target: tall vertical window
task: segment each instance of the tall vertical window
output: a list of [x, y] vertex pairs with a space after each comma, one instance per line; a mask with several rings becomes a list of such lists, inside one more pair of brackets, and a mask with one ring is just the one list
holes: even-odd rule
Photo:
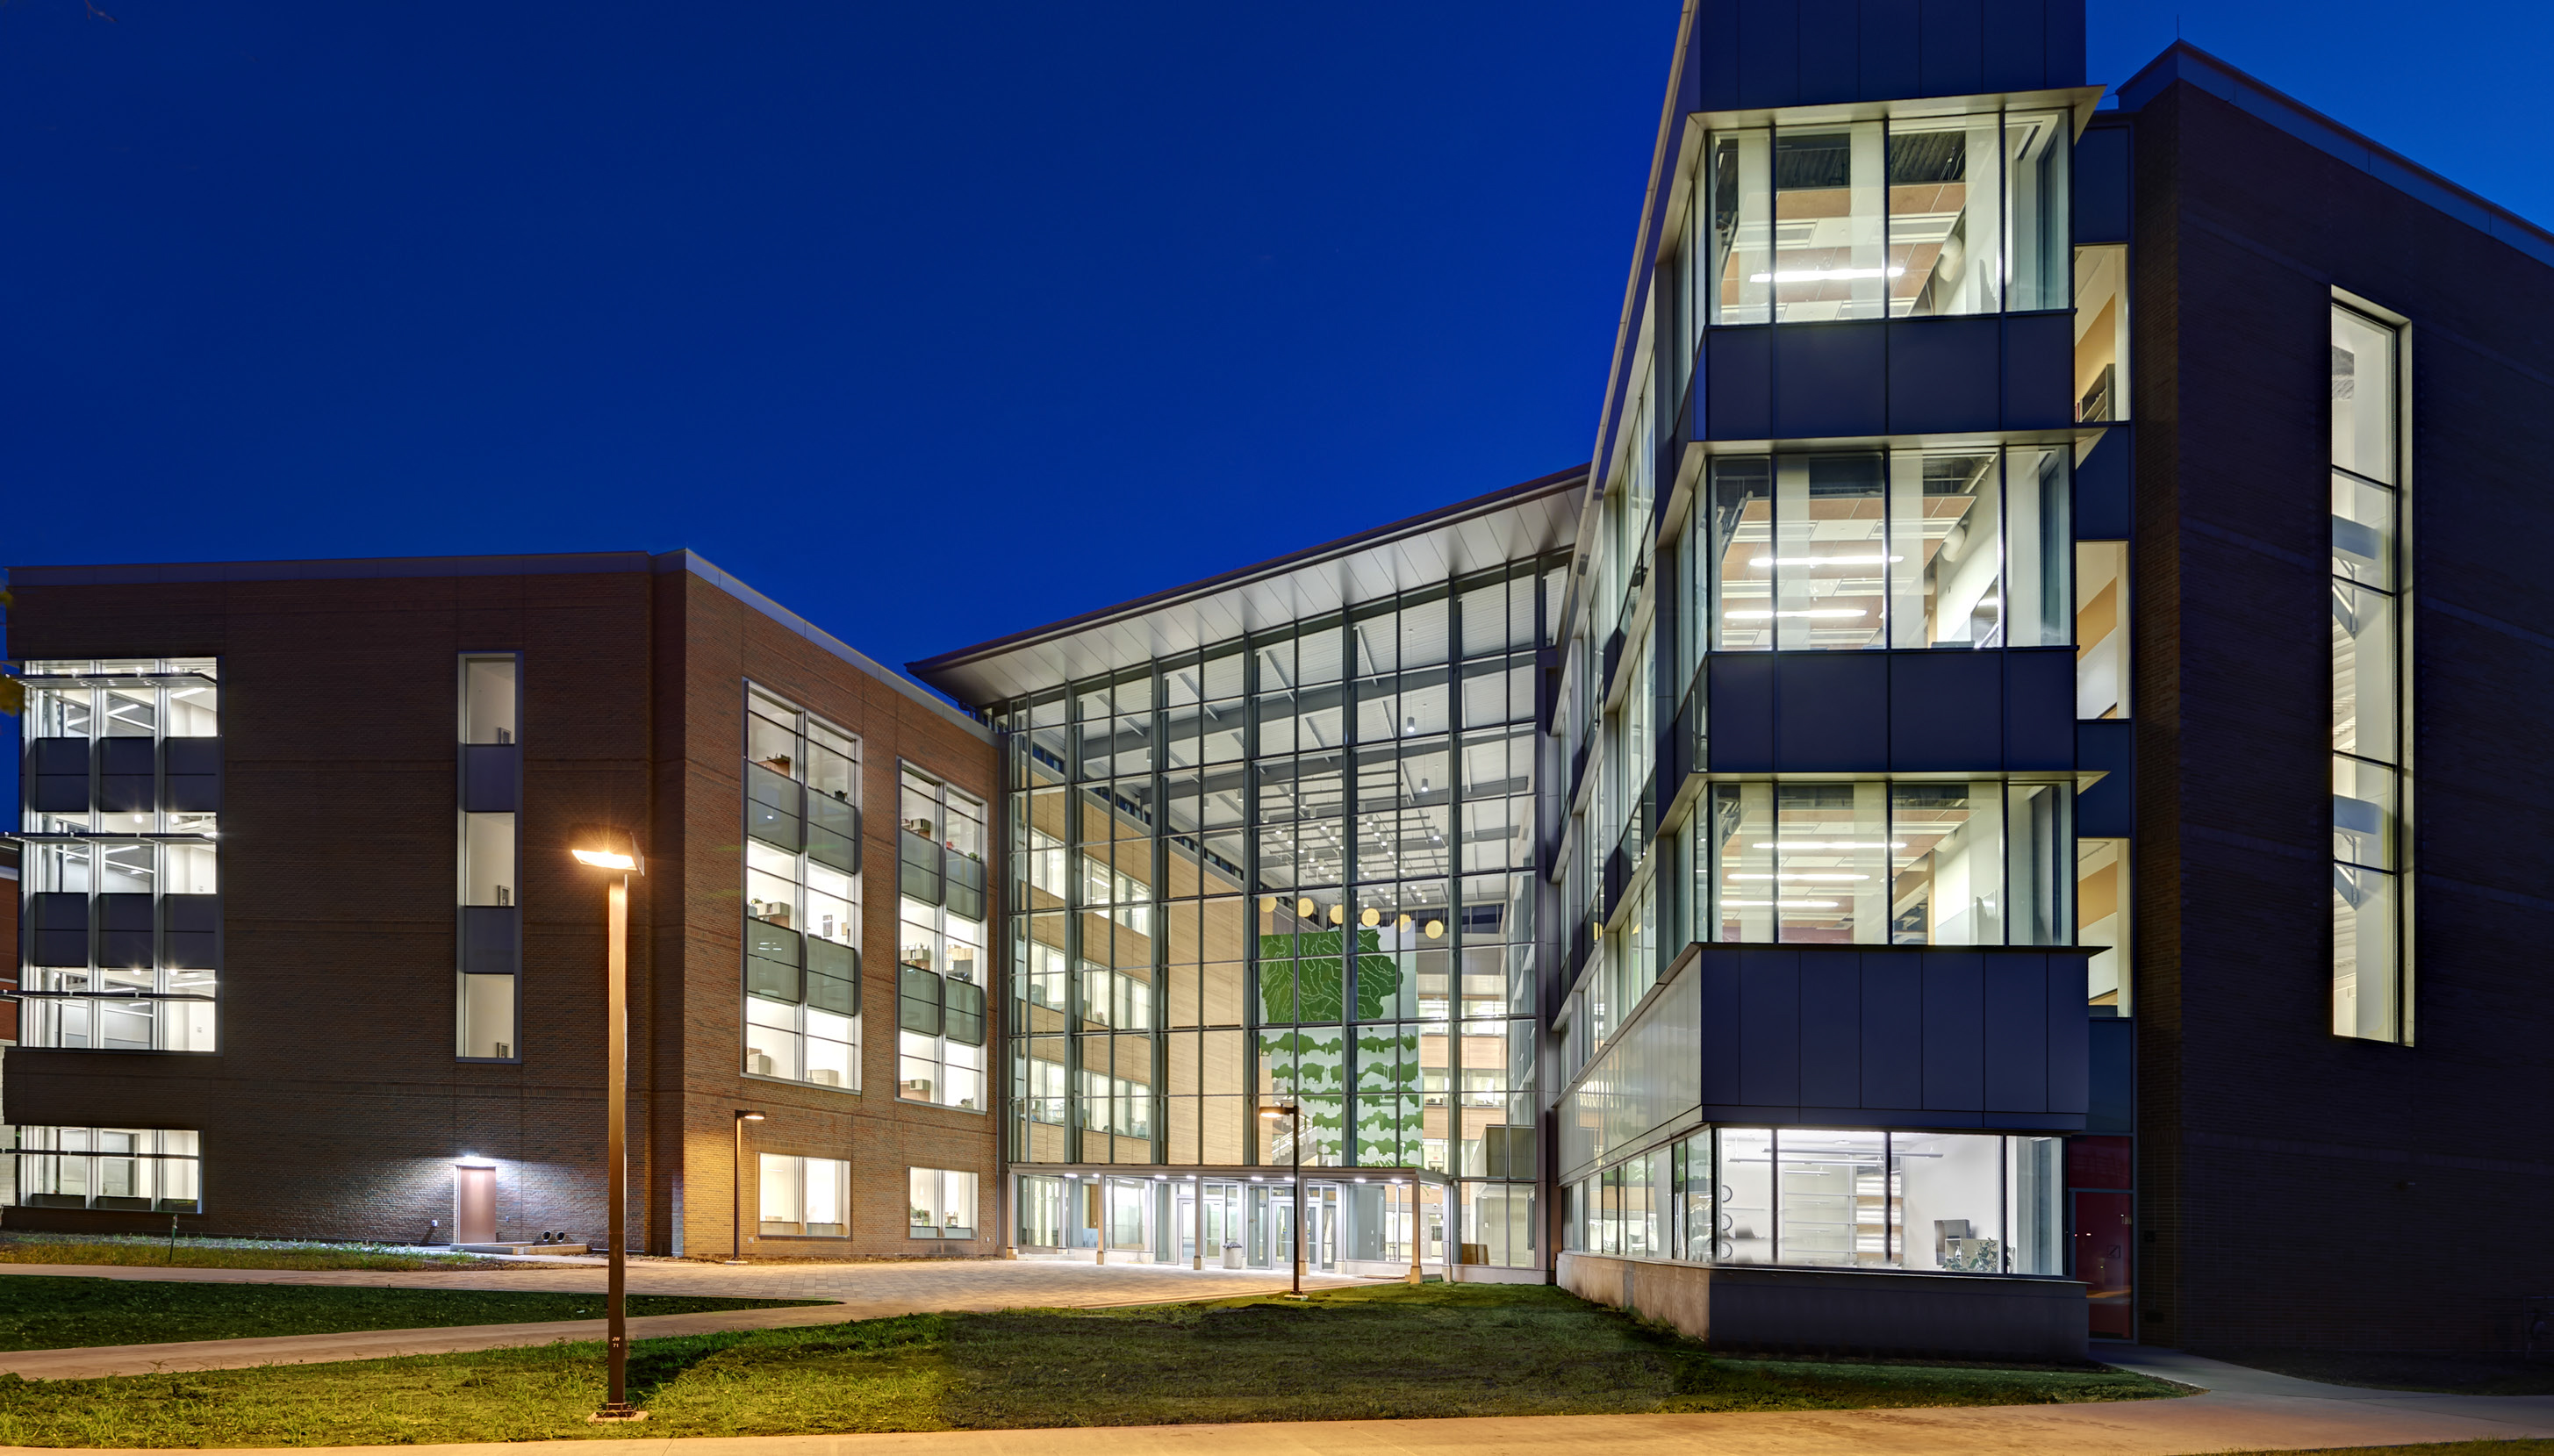
[[860, 843], [858, 743], [849, 733], [757, 688], [746, 693], [745, 783], [744, 1068], [748, 1073], [856, 1091], [860, 1088]]
[[217, 833], [222, 802], [218, 668], [212, 658], [126, 659], [25, 662], [22, 772], [21, 1040], [26, 1047], [144, 1052], [214, 1052], [221, 949]]
[[985, 804], [908, 764], [900, 772], [899, 840], [898, 1098], [970, 1110], [986, 1109], [987, 960], [986, 951]]
[[519, 658], [514, 654], [467, 654], [459, 658], [459, 737], [457, 1056], [464, 1060], [519, 1061], [520, 907], [518, 899], [519, 822], [521, 779]]
[[2409, 1041], [2409, 951], [2406, 927], [2408, 749], [2401, 642], [2406, 568], [2399, 551], [2404, 451], [2402, 339], [2398, 327], [2337, 302], [2331, 312], [2331, 562], [2333, 696], [2333, 1030], [2336, 1035], [2384, 1041]]

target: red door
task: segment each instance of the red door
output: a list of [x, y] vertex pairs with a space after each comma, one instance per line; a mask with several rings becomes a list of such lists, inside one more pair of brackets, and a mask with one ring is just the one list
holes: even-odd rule
[[2131, 1193], [2124, 1191], [2078, 1191], [2074, 1193], [2075, 1277], [2087, 1286], [2090, 1334], [2097, 1338], [2134, 1339], [2134, 1323], [2131, 1304]]

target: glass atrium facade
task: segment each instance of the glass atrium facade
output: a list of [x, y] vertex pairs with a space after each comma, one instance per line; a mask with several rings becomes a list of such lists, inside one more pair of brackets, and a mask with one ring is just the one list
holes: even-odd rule
[[[1410, 1260], [1418, 1236], [1426, 1258], [1532, 1267], [1543, 1260], [1536, 1225], [1539, 965], [1539, 656], [1559, 612], [1565, 559], [1525, 561], [996, 706], [1008, 748], [1009, 1127], [1022, 1246], [1149, 1252], [1139, 1256], [1283, 1264], [1291, 1199], [1268, 1197], [1298, 1160], [1321, 1173], [1306, 1214], [1310, 1264]], [[1299, 1119], [1258, 1115], [1271, 1104], [1300, 1108]]]

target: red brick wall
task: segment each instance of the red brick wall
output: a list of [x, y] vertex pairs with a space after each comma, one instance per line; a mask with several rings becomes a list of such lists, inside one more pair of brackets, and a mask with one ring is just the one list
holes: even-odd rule
[[[682, 974], [657, 985], [657, 1077], [681, 1096], [659, 1105], [653, 1130], [659, 1166], [686, 1168], [683, 1214], [686, 1252], [716, 1255], [732, 1247], [735, 1110], [761, 1110], [767, 1120], [749, 1126], [745, 1185], [746, 1250], [770, 1257], [998, 1252], [994, 1213], [998, 1173], [990, 1115], [897, 1101], [895, 1041], [897, 766], [899, 755], [993, 804], [998, 786], [998, 759], [983, 731], [872, 677], [699, 577], [673, 572], [658, 578], [659, 692], [681, 695], [680, 710], [662, 713], [680, 738], [660, 744], [656, 833], [659, 848], [680, 843], [680, 905], [660, 899], [653, 925], [660, 964], [682, 963]], [[863, 819], [861, 1093], [748, 1077], [742, 1071], [743, 696], [748, 679], [860, 735]], [[847, 1241], [758, 1240], [753, 1169], [756, 1151], [849, 1159], [853, 1166], [853, 1231]], [[913, 1166], [977, 1171], [980, 1183], [979, 1239], [968, 1245], [907, 1239], [906, 1169]], [[652, 1189], [660, 1217], [670, 1218], [671, 1185]]]

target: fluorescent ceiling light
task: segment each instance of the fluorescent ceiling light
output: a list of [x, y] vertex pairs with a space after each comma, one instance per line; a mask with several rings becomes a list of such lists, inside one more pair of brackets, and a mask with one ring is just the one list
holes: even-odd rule
[[1807, 556], [1766, 556], [1754, 558], [1750, 565], [1759, 568], [1774, 565], [1796, 566], [1852, 565], [1868, 565], [1900, 562], [1905, 559], [1902, 555], [1870, 554], [1866, 555]]
[[1817, 618], [1857, 618], [1869, 616], [1868, 609], [1815, 609], [1809, 610], [1728, 612], [1725, 616], [1731, 620], [1785, 617]]
[[1894, 266], [1886, 268], [1783, 270], [1749, 276], [1750, 282], [1801, 282], [1835, 280], [1852, 280], [1902, 277], [1906, 271], [1903, 267]]
[[1765, 900], [1724, 899], [1722, 905], [1734, 907], [1778, 908], [1836, 908], [1837, 902], [1828, 900], [1805, 900], [1788, 899], [1776, 901]]
[[1785, 840], [1778, 841], [1760, 841], [1746, 847], [1757, 849], [1776, 849], [1780, 851], [1899, 848], [1907, 847], [1906, 841], [1794, 840]]
[[1783, 871], [1778, 873], [1729, 873], [1724, 876], [1729, 880], [1777, 880], [1860, 881], [1870, 879], [1869, 875], [1839, 872]]

